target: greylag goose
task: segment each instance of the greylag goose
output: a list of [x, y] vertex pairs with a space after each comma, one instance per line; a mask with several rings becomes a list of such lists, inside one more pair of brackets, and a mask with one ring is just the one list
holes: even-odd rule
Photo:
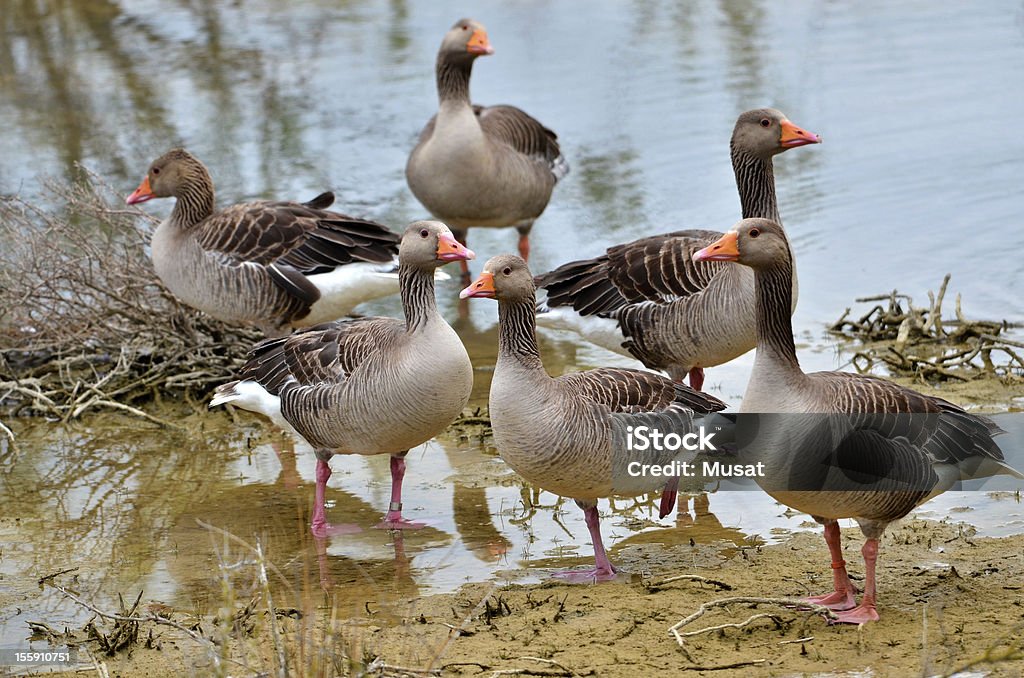
[[542, 363], [535, 335], [535, 286], [526, 262], [513, 254], [490, 258], [478, 279], [462, 291], [460, 297], [496, 298], [499, 306], [499, 351], [490, 391], [489, 406], [495, 445], [505, 462], [525, 479], [553, 493], [573, 498], [584, 512], [595, 553], [595, 569], [556, 575], [576, 582], [613, 579], [617, 571], [607, 558], [601, 538], [597, 499], [617, 494], [636, 495], [663, 488], [660, 514], [662, 518], [674, 508], [678, 477], [631, 477], [626, 466], [632, 461], [663, 465], [673, 460], [677, 453], [668, 451], [629, 452], [623, 442], [634, 424], [682, 432], [698, 430], [699, 416], [726, 408], [723, 402], [653, 373], [630, 369], [602, 368], [551, 378]]
[[[494, 50], [482, 25], [471, 19], [462, 19], [454, 24], [444, 37], [436, 60], [436, 75], [439, 104], [439, 111], [425, 126], [407, 162], [406, 177], [411, 191], [431, 214], [448, 224], [461, 242], [465, 243], [468, 227], [516, 227], [519, 233], [519, 252], [527, 260], [529, 248], [528, 236], [534, 222], [546, 208], [555, 185], [570, 169], [562, 155], [555, 134], [522, 110], [508, 105], [482, 106], [470, 104], [469, 84], [473, 63], [478, 56], [492, 54]], [[463, 261], [464, 284], [468, 284], [468, 269]]]
[[179, 147], [154, 160], [138, 188], [126, 200], [133, 205], [155, 198], [173, 197], [177, 200], [171, 215], [157, 227], [152, 239], [152, 260], [158, 276], [176, 296], [185, 303], [227, 323], [258, 326], [270, 334], [279, 334], [290, 328], [314, 325], [348, 315], [357, 304], [398, 292], [398, 279], [395, 270], [399, 236], [384, 225], [326, 210], [334, 201], [333, 193], [323, 193], [307, 203], [276, 201], [252, 201], [215, 211], [214, 188], [207, 168], [194, 156]]
[[[792, 258], [783, 228], [769, 219], [747, 219], [712, 244], [692, 254], [695, 262], [731, 261], [754, 270], [757, 347], [753, 371], [740, 409], [741, 413], [784, 413], [786, 417], [761, 417], [753, 449], [769, 471], [759, 483], [773, 498], [822, 522], [832, 561], [834, 592], [807, 600], [838, 610], [838, 621], [857, 624], [877, 619], [876, 562], [880, 537], [888, 524], [907, 515], [913, 508], [952, 486], [958, 480], [1004, 473], [1024, 477], [1006, 464], [993, 436], [1003, 432], [990, 419], [970, 414], [954, 404], [877, 378], [833, 371], [804, 374], [795, 351], [791, 322]], [[843, 557], [837, 519], [854, 518], [864, 534], [865, 589], [861, 603], [857, 607]], [[746, 312], [739, 304], [734, 312]]]
[[411, 224], [402, 237], [399, 254], [399, 278], [405, 319], [366, 317], [338, 321], [304, 329], [284, 338], [270, 339], [255, 345], [240, 374], [241, 379], [218, 387], [209, 406], [229, 403], [264, 415], [283, 428], [298, 434], [314, 448], [317, 456], [316, 493], [311, 529], [318, 537], [346, 531], [326, 523], [324, 496], [331, 471], [328, 461], [334, 454], [391, 454], [392, 500], [381, 527], [392, 529], [423, 527], [402, 517], [401, 492], [407, 451], [441, 433], [466, 405], [472, 386], [472, 366], [460, 338], [435, 310], [434, 270], [443, 263], [473, 258], [473, 253], [457, 242], [450, 230], [438, 221], [422, 221]]
[[[747, 268], [725, 264], [695, 267], [689, 259], [692, 253], [718, 238], [722, 233], [703, 230], [683, 230], [613, 246], [598, 258], [571, 262], [538, 277], [537, 285], [547, 290], [547, 299], [538, 309], [538, 324], [546, 328], [571, 330], [612, 351], [635, 357], [649, 368], [663, 370], [679, 382], [688, 374], [692, 388], [702, 389], [705, 368], [728, 362], [754, 348], [753, 276]], [[780, 112], [773, 109], [757, 109], [740, 114], [731, 137], [731, 157], [744, 217], [762, 217], [779, 221], [773, 170], [773, 156], [792, 148], [821, 142], [821, 138], [794, 125]], [[750, 313], [737, 311], [738, 303]]]

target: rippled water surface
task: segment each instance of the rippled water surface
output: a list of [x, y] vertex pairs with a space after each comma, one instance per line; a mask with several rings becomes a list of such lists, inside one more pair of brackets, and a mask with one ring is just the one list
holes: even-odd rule
[[[1024, 312], [1022, 75], [1024, 71], [1024, 9], [1018, 1], [939, 5], [930, 2], [778, 3], [754, 0], [711, 3], [607, 2], [474, 2], [472, 13], [487, 26], [497, 54], [477, 62], [471, 91], [478, 102], [518, 104], [558, 132], [572, 169], [534, 230], [532, 266], [539, 271], [641, 235], [688, 227], [725, 229], [740, 216], [727, 142], [738, 112], [770, 104], [824, 138], [823, 145], [790, 151], [775, 161], [781, 211], [797, 255], [802, 292], [794, 323], [805, 369], [846, 366], [823, 329], [856, 297], [898, 288], [922, 301], [948, 271], [971, 317], [1020, 319]], [[69, 181], [79, 160], [130, 192], [151, 160], [172, 145], [185, 145], [210, 166], [222, 204], [256, 196], [306, 198], [331, 188], [344, 209], [398, 226], [424, 214], [403, 183], [404, 159], [436, 104], [432, 68], [440, 36], [467, 8], [456, 3], [247, 0], [201, 3], [179, 0], [4, 0], [0, 26], [0, 192], [39, 196], [44, 174]], [[368, 529], [318, 545], [306, 532], [315, 461], [244, 417], [236, 427], [221, 413], [188, 420], [189, 433], [161, 433], [146, 425], [112, 419], [87, 426], [33, 426], [20, 430], [19, 456], [6, 455], [0, 471], [0, 617], [0, 646], [24, 639], [26, 619], [80, 618], [77, 611], [35, 586], [39, 576], [80, 563], [82, 590], [102, 602], [144, 588], [148, 598], [186, 609], [214, 607], [218, 593], [214, 541], [197, 520], [248, 538], [261, 534], [275, 563], [299, 582], [315, 582], [322, 568], [358, 607], [455, 587], [465, 580], [541, 577], [536, 568], [570, 565], [590, 557], [589, 539], [576, 506], [524, 487], [478, 439], [448, 435], [411, 454], [405, 506], [432, 527], [402, 537], [370, 529], [387, 502], [387, 459], [335, 458], [328, 513]], [[806, 524], [757, 493], [719, 493], [673, 520], [653, 521], [653, 504], [616, 501], [605, 522], [613, 557], [642, 542], [747, 544]], [[966, 518], [992, 534], [1024, 531], [1020, 502], [1011, 495], [951, 494], [923, 507], [922, 514]], [[474, 403], [483, 405], [496, 350], [495, 307], [480, 301], [457, 325], [478, 368]], [[545, 335], [542, 348], [551, 371], [629, 362], [565, 336]], [[708, 388], [735, 405], [744, 390], [752, 355], [709, 371]], [[471, 231], [470, 244], [482, 258], [515, 248], [513, 230]], [[442, 305], [455, 323], [454, 284], [440, 291]], [[364, 311], [397, 314], [397, 301], [385, 299]], [[165, 215], [171, 204], [153, 202], [151, 211]]]

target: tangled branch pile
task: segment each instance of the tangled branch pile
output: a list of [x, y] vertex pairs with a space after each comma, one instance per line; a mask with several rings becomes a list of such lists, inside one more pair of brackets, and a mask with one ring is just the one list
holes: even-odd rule
[[937, 294], [930, 292], [928, 308], [915, 306], [911, 297], [893, 290], [890, 294], [856, 299], [857, 303], [876, 303], [867, 313], [856, 319], [850, 317], [850, 308], [829, 328], [831, 332], [847, 339], [861, 341], [866, 345], [854, 354], [852, 361], [859, 372], [867, 372], [878, 362], [884, 363], [895, 373], [933, 381], [954, 380], [965, 381], [985, 377], [1024, 380], [1024, 344], [1001, 336], [1005, 330], [1017, 326], [1005, 321], [966, 320], [962, 314], [960, 294], [955, 299], [955, 320], [942, 320], [942, 305], [950, 278], [947, 273]]
[[145, 416], [136, 406], [165, 394], [192, 400], [206, 394], [215, 385], [231, 378], [248, 348], [261, 337], [257, 331], [232, 328], [179, 303], [156, 278], [146, 253], [147, 232], [157, 220], [124, 204], [123, 197], [94, 174], [80, 167], [80, 180], [73, 183], [49, 181], [45, 186], [54, 203], [66, 205], [62, 213], [49, 212], [17, 196], [0, 196], [0, 237], [6, 248], [0, 256], [0, 407], [16, 414], [40, 414], [66, 420], [98, 408], [114, 408]]

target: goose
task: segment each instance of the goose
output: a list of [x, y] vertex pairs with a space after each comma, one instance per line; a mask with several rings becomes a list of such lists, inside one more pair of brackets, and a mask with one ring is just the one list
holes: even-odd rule
[[[968, 413], [953, 403], [878, 378], [834, 371], [803, 373], [794, 348], [791, 315], [793, 264], [785, 233], [778, 223], [764, 219], [745, 219], [714, 243], [692, 254], [695, 262], [735, 261], [754, 272], [757, 346], [753, 370], [739, 411], [743, 413], [781, 413], [788, 416], [760, 418], [755, 452], [770, 470], [760, 484], [775, 499], [822, 522], [832, 561], [834, 592], [807, 600], [838, 611], [838, 621], [857, 624], [877, 620], [876, 564], [880, 538], [888, 524], [907, 515], [913, 508], [951, 487], [958, 480], [1002, 473], [1024, 477], [1005, 463], [1003, 454], [992, 438], [1003, 431], [989, 419]], [[858, 607], [842, 555], [838, 519], [854, 518], [864, 535], [865, 589]]]
[[[705, 368], [725, 363], [754, 348], [753, 297], [753, 276], [747, 268], [723, 263], [695, 268], [689, 255], [723, 235], [719, 231], [685, 230], [645, 238], [611, 247], [598, 258], [567, 263], [538, 277], [537, 285], [547, 291], [547, 301], [538, 307], [538, 324], [542, 327], [572, 331], [605, 348], [640, 360], [646, 367], [665, 371], [678, 382], [688, 375], [690, 386], [699, 390], [703, 387]], [[778, 110], [767, 108], [743, 112], [737, 119], [729, 146], [744, 218], [761, 217], [779, 221], [773, 170], [773, 156], [792, 148], [819, 143], [822, 138], [793, 124]], [[738, 303], [750, 313], [735, 311]], [[796, 299], [796, 281], [794, 277], [794, 311]]]
[[[486, 106], [472, 105], [469, 93], [469, 82], [475, 58], [494, 53], [483, 24], [468, 18], [457, 21], [444, 37], [435, 63], [439, 108], [423, 129], [407, 161], [406, 176], [411, 192], [434, 217], [448, 224], [461, 242], [465, 243], [468, 227], [516, 227], [519, 233], [519, 253], [528, 260], [530, 230], [549, 202], [555, 184], [569, 172], [569, 166], [559, 147], [556, 134], [520, 109], [506, 105]], [[463, 285], [469, 283], [467, 264], [462, 262]]]
[[381, 224], [326, 210], [334, 202], [334, 195], [328, 191], [305, 203], [278, 201], [252, 201], [215, 211], [213, 184], [205, 164], [184, 149], [175, 148], [153, 161], [139, 187], [126, 200], [132, 206], [155, 198], [176, 197], [173, 213], [158, 226], [152, 237], [151, 256], [156, 273], [173, 294], [185, 303], [229, 324], [258, 326], [269, 335], [280, 335], [292, 328], [312, 326], [350, 314], [357, 304], [398, 292], [397, 256], [399, 236]]
[[608, 559], [601, 538], [597, 499], [619, 494], [632, 496], [663, 488], [659, 515], [664, 518], [674, 507], [679, 476], [631, 476], [629, 462], [664, 465], [677, 457], [674, 451], [630, 451], [624, 443], [633, 426], [644, 425], [678, 433], [697, 430], [705, 415], [725, 408], [725, 403], [654, 373], [631, 369], [601, 368], [551, 378], [543, 366], [535, 334], [535, 286], [526, 262], [514, 255], [501, 255], [487, 261], [478, 279], [460, 293], [461, 298], [496, 298], [499, 309], [499, 350], [489, 396], [489, 409], [496, 447], [505, 462], [522, 477], [548, 491], [572, 498], [583, 511], [594, 549], [595, 568], [583, 571], [560, 572], [555, 576], [575, 582], [615, 579], [617, 570]]
[[467, 404], [473, 383], [472, 367], [462, 341], [435, 309], [434, 270], [444, 263], [474, 258], [474, 253], [457, 242], [447, 225], [434, 221], [413, 222], [403, 234], [399, 251], [399, 279], [405, 320], [381, 317], [358, 317], [301, 329], [287, 337], [264, 340], [253, 348], [238, 380], [217, 387], [209, 407], [229, 403], [264, 415], [280, 427], [303, 438], [314, 450], [317, 457], [315, 504], [310, 528], [317, 537], [345, 533], [348, 527], [328, 524], [324, 504], [326, 485], [331, 473], [329, 459], [335, 454], [389, 454], [392, 483], [391, 504], [379, 528], [414, 529], [424, 525], [403, 518], [401, 496], [407, 451], [441, 433]]

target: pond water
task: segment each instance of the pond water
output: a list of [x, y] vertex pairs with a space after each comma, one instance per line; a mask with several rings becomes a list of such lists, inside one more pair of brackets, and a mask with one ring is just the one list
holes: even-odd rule
[[[1024, 157], [1020, 120], [1024, 66], [1024, 7], [1018, 2], [937, 5], [929, 2], [795, 3], [737, 0], [714, 3], [605, 0], [586, 3], [473, 2], [473, 16], [486, 24], [497, 54], [477, 62], [471, 91], [476, 102], [517, 104], [557, 131], [572, 169], [534, 229], [532, 266], [540, 271], [639, 236], [687, 227], [725, 229], [740, 216], [728, 154], [728, 137], [739, 111], [771, 104], [825, 139], [822, 145], [789, 151], [775, 161], [780, 207], [798, 259], [802, 294], [794, 322], [804, 369], [847, 368], [847, 359], [823, 330], [856, 297], [898, 289], [922, 301], [948, 271], [970, 317], [1019, 320], [1024, 314], [1024, 229], [1019, 228]], [[0, 26], [0, 192], [42, 197], [43, 176], [70, 181], [79, 161], [131, 192], [151, 160], [173, 145], [184, 145], [210, 165], [221, 203], [255, 197], [306, 198], [331, 188], [343, 209], [397, 226], [425, 215], [406, 188], [402, 169], [420, 128], [436, 108], [432, 66], [440, 37], [467, 9], [450, 1], [240, 0], [197, 4], [188, 0], [5, 0]], [[273, 562], [298, 581], [315, 583], [322, 567], [358, 608], [459, 586], [464, 580], [539, 578], [545, 569], [589, 560], [587, 533], [575, 505], [525, 488], [479, 440], [446, 436], [411, 454], [405, 505], [431, 528], [401, 536], [372, 530], [317, 545], [306, 531], [314, 461], [243, 416], [238, 427], [218, 413], [189, 419], [187, 435], [114, 419], [88, 425], [19, 427], [18, 457], [7, 451], [0, 475], [0, 647], [23, 642], [26, 619], [82, 619], [81, 612], [35, 585], [42, 575], [79, 564], [80, 590], [102, 603], [137, 592], [182, 609], [213, 609], [219, 598], [216, 540], [197, 520], [248, 539], [261, 534]], [[761, 494], [722, 492], [673, 520], [653, 521], [653, 503], [616, 501], [604, 527], [613, 558], [644, 542], [744, 545], [808, 526]], [[329, 513], [370, 528], [388, 499], [386, 459], [334, 459]], [[1024, 531], [1020, 501], [1004, 494], [950, 494], [920, 509], [928, 516], [964, 518], [991, 534]], [[483, 405], [496, 350], [495, 305], [473, 302], [468, 318], [457, 319], [454, 284], [439, 290], [441, 304], [466, 342], [478, 371], [473, 403]], [[630, 362], [564, 335], [544, 335], [542, 349], [552, 372]], [[708, 373], [708, 389], [735, 405], [741, 397], [753, 357], [749, 355]], [[515, 249], [513, 230], [474, 230], [469, 239], [481, 259]], [[361, 310], [395, 315], [393, 298]], [[162, 216], [172, 205], [154, 201], [146, 208]]]

